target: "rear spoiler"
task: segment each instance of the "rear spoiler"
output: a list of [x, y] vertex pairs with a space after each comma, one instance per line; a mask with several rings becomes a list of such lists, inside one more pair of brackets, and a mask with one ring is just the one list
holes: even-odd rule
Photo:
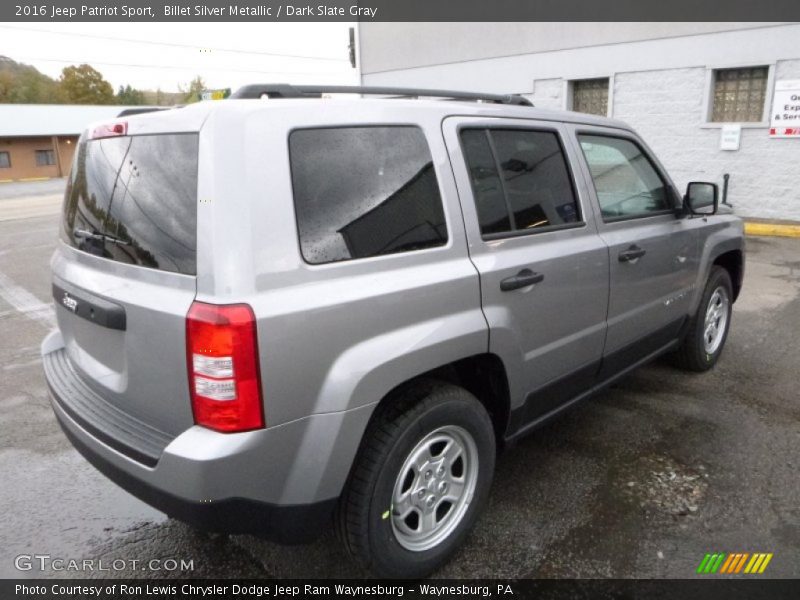
[[145, 113], [156, 112], [173, 109], [174, 108], [179, 108], [182, 106], [175, 106], [173, 107], [152, 107], [130, 108], [125, 109], [120, 112], [117, 116], [117, 118]]

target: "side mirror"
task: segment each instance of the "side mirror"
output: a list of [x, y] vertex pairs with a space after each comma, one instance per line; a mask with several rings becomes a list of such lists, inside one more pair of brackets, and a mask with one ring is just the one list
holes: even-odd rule
[[716, 213], [718, 208], [718, 185], [708, 182], [690, 182], [687, 186], [686, 194], [684, 197], [684, 206], [692, 215], [712, 215]]

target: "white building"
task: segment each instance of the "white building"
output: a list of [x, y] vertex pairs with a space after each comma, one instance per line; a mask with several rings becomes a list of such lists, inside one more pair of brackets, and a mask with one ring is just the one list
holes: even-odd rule
[[[359, 55], [363, 85], [378, 85], [438, 88], [524, 94], [538, 107], [600, 113], [620, 119], [635, 127], [662, 160], [680, 189], [690, 180], [711, 180], [722, 185], [724, 173], [730, 174], [728, 200], [742, 216], [800, 220], [800, 134], [800, 102], [800, 92], [780, 92], [782, 88], [800, 89], [800, 23], [361, 23], [359, 29]], [[776, 134], [789, 129], [791, 137], [772, 137], [770, 123], [776, 96], [780, 115], [794, 115], [796, 119], [776, 122]], [[724, 129], [728, 150], [720, 149], [724, 123], [739, 124]]]

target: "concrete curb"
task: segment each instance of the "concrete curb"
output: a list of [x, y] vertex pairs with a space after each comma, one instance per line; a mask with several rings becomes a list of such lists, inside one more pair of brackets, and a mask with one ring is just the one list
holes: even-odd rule
[[755, 236], [772, 236], [800, 238], [800, 225], [775, 223], [755, 222], [745, 222], [744, 226], [746, 235]]
[[46, 181], [55, 178], [53, 177], [28, 177], [30, 178], [10, 179], [0, 179], [0, 183], [16, 183], [25, 182], [42, 181]]

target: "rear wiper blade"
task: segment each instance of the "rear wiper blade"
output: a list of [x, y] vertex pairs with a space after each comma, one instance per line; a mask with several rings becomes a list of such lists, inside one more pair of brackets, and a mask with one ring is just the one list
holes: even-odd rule
[[79, 239], [92, 239], [115, 244], [130, 246], [132, 243], [115, 236], [95, 231], [91, 231], [77, 228], [72, 231], [74, 236]]

